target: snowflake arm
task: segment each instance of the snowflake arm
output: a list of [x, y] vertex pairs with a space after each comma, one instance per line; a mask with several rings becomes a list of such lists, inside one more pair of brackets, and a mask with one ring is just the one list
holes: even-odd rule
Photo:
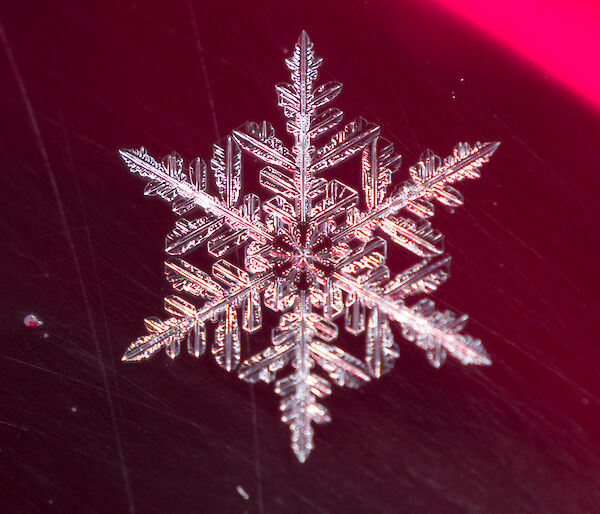
[[293, 370], [288, 376], [275, 382], [275, 391], [282, 397], [280, 406], [283, 421], [289, 425], [291, 431], [292, 447], [300, 461], [304, 462], [313, 447], [313, 435], [312, 422], [321, 423], [331, 421], [327, 409], [317, 401], [331, 393], [331, 383], [313, 372], [313, 368], [318, 365], [340, 386], [357, 387], [370, 380], [370, 375], [362, 362], [344, 351], [329, 344], [338, 336], [338, 329], [334, 323], [313, 312], [309, 294], [301, 291], [295, 301], [293, 313], [282, 316], [279, 326], [273, 333], [273, 346], [243, 362], [240, 366], [238, 373], [239, 377], [250, 382], [261, 380], [268, 382], [272, 381], [279, 370], [291, 363]]
[[[221, 318], [222, 327], [216, 339], [213, 353], [218, 356], [225, 356], [222, 360], [217, 359], [218, 363], [229, 370], [233, 367], [233, 361], [239, 361], [239, 337], [233, 335], [237, 321], [232, 322], [233, 312], [232, 307], [250, 298], [254, 305], [255, 300], [252, 296], [264, 290], [274, 278], [273, 272], [265, 272], [249, 279], [246, 284], [240, 284], [228, 290], [221, 288], [217, 294], [218, 284], [214, 284], [208, 275], [190, 265], [188, 269], [176, 270], [177, 266], [173, 264], [169, 269], [174, 272], [171, 280], [176, 289], [192, 291], [211, 299], [202, 306], [198, 308], [176, 296], [168, 297], [165, 301], [165, 309], [174, 316], [163, 322], [154, 318], [147, 318], [146, 326], [150, 334], [139, 338], [131, 344], [123, 356], [122, 361], [132, 362], [147, 359], [164, 347], [171, 358], [175, 358], [179, 353], [180, 344], [186, 337], [206, 339], [204, 325], [207, 321]], [[199, 352], [195, 350], [188, 352], [197, 357]], [[191, 348], [196, 348], [199, 344], [193, 344]], [[206, 282], [205, 286], [199, 285]]]
[[250, 221], [236, 208], [226, 204], [204, 191], [198, 183], [202, 184], [202, 179], [198, 180], [196, 168], [191, 167], [189, 177], [182, 172], [181, 160], [177, 155], [174, 159], [179, 163], [174, 166], [167, 166], [160, 164], [142, 148], [138, 149], [120, 150], [121, 156], [131, 171], [149, 179], [150, 183], [145, 192], [148, 195], [158, 195], [173, 204], [173, 210], [178, 214], [182, 214], [190, 210], [197, 205], [215, 217], [222, 218], [225, 223], [232, 228], [245, 230], [256, 239], [269, 241], [273, 238], [266, 229], [256, 220]]
[[389, 294], [381, 294], [374, 286], [364, 286], [344, 275], [336, 273], [335, 278], [340, 287], [347, 292], [356, 294], [385, 313], [388, 317], [396, 321], [402, 326], [404, 337], [426, 350], [428, 358], [434, 367], [439, 367], [446, 358], [446, 350], [463, 364], [491, 365], [491, 361], [479, 340], [467, 335], [457, 333], [465, 326], [467, 319], [466, 315], [457, 317], [450, 311], [439, 312], [435, 310], [433, 302], [427, 299], [418, 303], [414, 308], [405, 307], [402, 303], [393, 300]]
[[293, 173], [292, 186], [295, 196], [295, 210], [300, 223], [307, 223], [309, 212], [309, 196], [314, 189], [315, 173], [334, 166], [351, 157], [362, 149], [380, 133], [379, 127], [360, 118], [348, 124], [333, 136], [328, 144], [316, 150], [313, 144], [314, 139], [337, 126], [342, 118], [342, 112], [336, 108], [329, 108], [324, 111], [318, 111], [321, 107], [333, 101], [341, 91], [341, 84], [334, 82], [327, 83], [315, 89], [313, 86], [323, 59], [315, 56], [312, 43], [303, 30], [296, 45], [292, 57], [285, 61], [291, 73], [291, 84], [279, 84], [277, 88], [279, 103], [289, 121], [286, 126], [288, 133], [295, 137], [295, 142], [292, 151], [295, 156], [294, 164], [281, 146], [281, 142], [273, 135], [272, 127], [264, 122], [261, 126], [271, 130], [256, 131], [257, 124], [248, 124], [245, 130], [234, 130], [234, 136], [242, 148], [266, 163], [277, 166]]
[[[499, 146], [499, 142], [491, 143], [477, 143], [473, 148], [467, 143], [459, 143], [450, 156], [446, 158], [442, 166], [439, 157], [429, 151], [424, 154], [419, 162], [411, 168], [411, 180], [404, 183], [401, 187], [399, 192], [378, 203], [373, 203], [373, 208], [345, 225], [333, 236], [334, 241], [343, 240], [352, 234], [362, 230], [372, 231], [373, 227], [387, 220], [405, 208], [411, 212], [421, 217], [428, 217], [433, 215], [433, 207], [429, 200], [434, 198], [442, 203], [451, 206], [457, 206], [463, 203], [462, 195], [449, 184], [468, 178], [474, 179], [480, 176], [480, 167], [487, 162]], [[366, 173], [363, 166], [363, 178]], [[369, 183], [364, 178], [363, 183]]]

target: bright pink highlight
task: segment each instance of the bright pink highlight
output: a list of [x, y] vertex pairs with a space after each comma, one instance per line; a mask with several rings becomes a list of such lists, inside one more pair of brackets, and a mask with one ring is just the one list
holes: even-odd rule
[[500, 2], [481, 0], [435, 0], [440, 4], [463, 17], [490, 34], [532, 62], [549, 75], [567, 86], [600, 110], [600, 0], [504, 0]]

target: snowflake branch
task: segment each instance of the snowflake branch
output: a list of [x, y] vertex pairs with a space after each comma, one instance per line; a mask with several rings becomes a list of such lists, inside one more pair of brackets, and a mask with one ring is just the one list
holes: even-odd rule
[[316, 76], [320, 60], [314, 60], [311, 43], [306, 32], [303, 30], [297, 45], [297, 58], [291, 61], [292, 77], [300, 99], [298, 112], [295, 118], [295, 122], [297, 129], [295, 150], [298, 169], [295, 180], [299, 195], [300, 213], [300, 222], [307, 222], [307, 192], [310, 187], [310, 179], [309, 168], [311, 160], [309, 152], [311, 148], [310, 136], [312, 108], [309, 102], [312, 91], [312, 85]]
[[313, 337], [309, 319], [310, 307], [308, 296], [305, 291], [300, 291], [296, 304], [297, 319], [289, 329], [294, 331], [295, 340], [293, 365], [296, 371], [291, 375], [277, 382], [275, 389], [276, 393], [282, 396], [281, 404], [282, 420], [290, 426], [292, 443], [292, 447], [299, 461], [304, 462], [314, 447], [312, 421], [322, 423], [330, 421], [330, 417], [326, 408], [316, 402], [316, 398], [331, 394], [330, 384], [325, 380], [311, 373], [311, 369], [313, 365], [309, 344]]
[[273, 236], [269, 233], [262, 223], [256, 220], [249, 221], [235, 208], [224, 204], [207, 193], [196, 188], [190, 183], [178, 177], [172, 175], [161, 165], [147, 154], [144, 148], [138, 150], [120, 150], [119, 153], [133, 173], [137, 173], [159, 183], [169, 185], [179, 197], [190, 200], [207, 212], [223, 219], [226, 224], [232, 228], [246, 230], [252, 238], [269, 242], [273, 240]]
[[434, 317], [432, 312], [408, 307], [401, 303], [391, 300], [374, 289], [363, 285], [357, 281], [339, 272], [334, 272], [333, 277], [340, 288], [348, 293], [357, 294], [366, 302], [376, 306], [393, 319], [402, 325], [406, 331], [412, 331], [409, 339], [414, 340], [425, 349], [437, 351], [437, 347], [441, 346], [464, 364], [490, 365], [491, 361], [480, 341], [469, 336], [456, 333], [459, 329], [460, 324], [464, 325], [465, 319], [445, 330], [444, 327], [450, 320], [441, 313]]
[[358, 220], [343, 227], [331, 236], [333, 242], [341, 241], [355, 233], [396, 214], [404, 208], [410, 207], [415, 201], [434, 197], [446, 204], [450, 200], [450, 196], [456, 191], [448, 191], [448, 183], [459, 181], [465, 178], [475, 178], [479, 176], [478, 168], [485, 164], [501, 144], [498, 142], [478, 144], [466, 154], [455, 154], [446, 159], [446, 163], [432, 172], [426, 168], [426, 164], [422, 162], [417, 165], [420, 169], [412, 168], [411, 173], [413, 180], [404, 184], [402, 190], [397, 194], [385, 200]]
[[274, 278], [274, 273], [269, 271], [253, 276], [250, 282], [242, 287], [235, 287], [198, 309], [188, 308], [185, 316], [178, 318], [170, 318], [163, 322], [157, 321], [150, 325], [151, 335], [141, 337], [132, 343], [123, 356], [121, 360], [129, 362], [139, 361], [150, 357], [158, 350], [175, 340], [181, 341], [196, 324], [201, 324], [225, 311], [231, 306], [243, 300], [250, 294], [264, 290]]
[[287, 150], [281, 145], [281, 141], [274, 137], [271, 126], [266, 123], [259, 124], [253, 123], [248, 123], [244, 130], [238, 129], [233, 131], [233, 136], [242, 149], [268, 164], [272, 164], [290, 171], [296, 171], [297, 167]]

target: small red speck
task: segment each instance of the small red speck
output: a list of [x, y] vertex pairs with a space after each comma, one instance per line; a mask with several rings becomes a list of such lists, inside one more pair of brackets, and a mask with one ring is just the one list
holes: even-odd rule
[[23, 323], [24, 325], [29, 328], [37, 328], [43, 325], [43, 322], [34, 314], [29, 314], [24, 318]]

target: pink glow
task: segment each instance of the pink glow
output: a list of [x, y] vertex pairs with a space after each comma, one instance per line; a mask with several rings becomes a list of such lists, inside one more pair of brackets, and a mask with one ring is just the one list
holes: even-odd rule
[[475, 0], [434, 0], [468, 20], [514, 50], [540, 68], [545, 73], [558, 80], [600, 110], [600, 0], [505, 0], [498, 2]]

